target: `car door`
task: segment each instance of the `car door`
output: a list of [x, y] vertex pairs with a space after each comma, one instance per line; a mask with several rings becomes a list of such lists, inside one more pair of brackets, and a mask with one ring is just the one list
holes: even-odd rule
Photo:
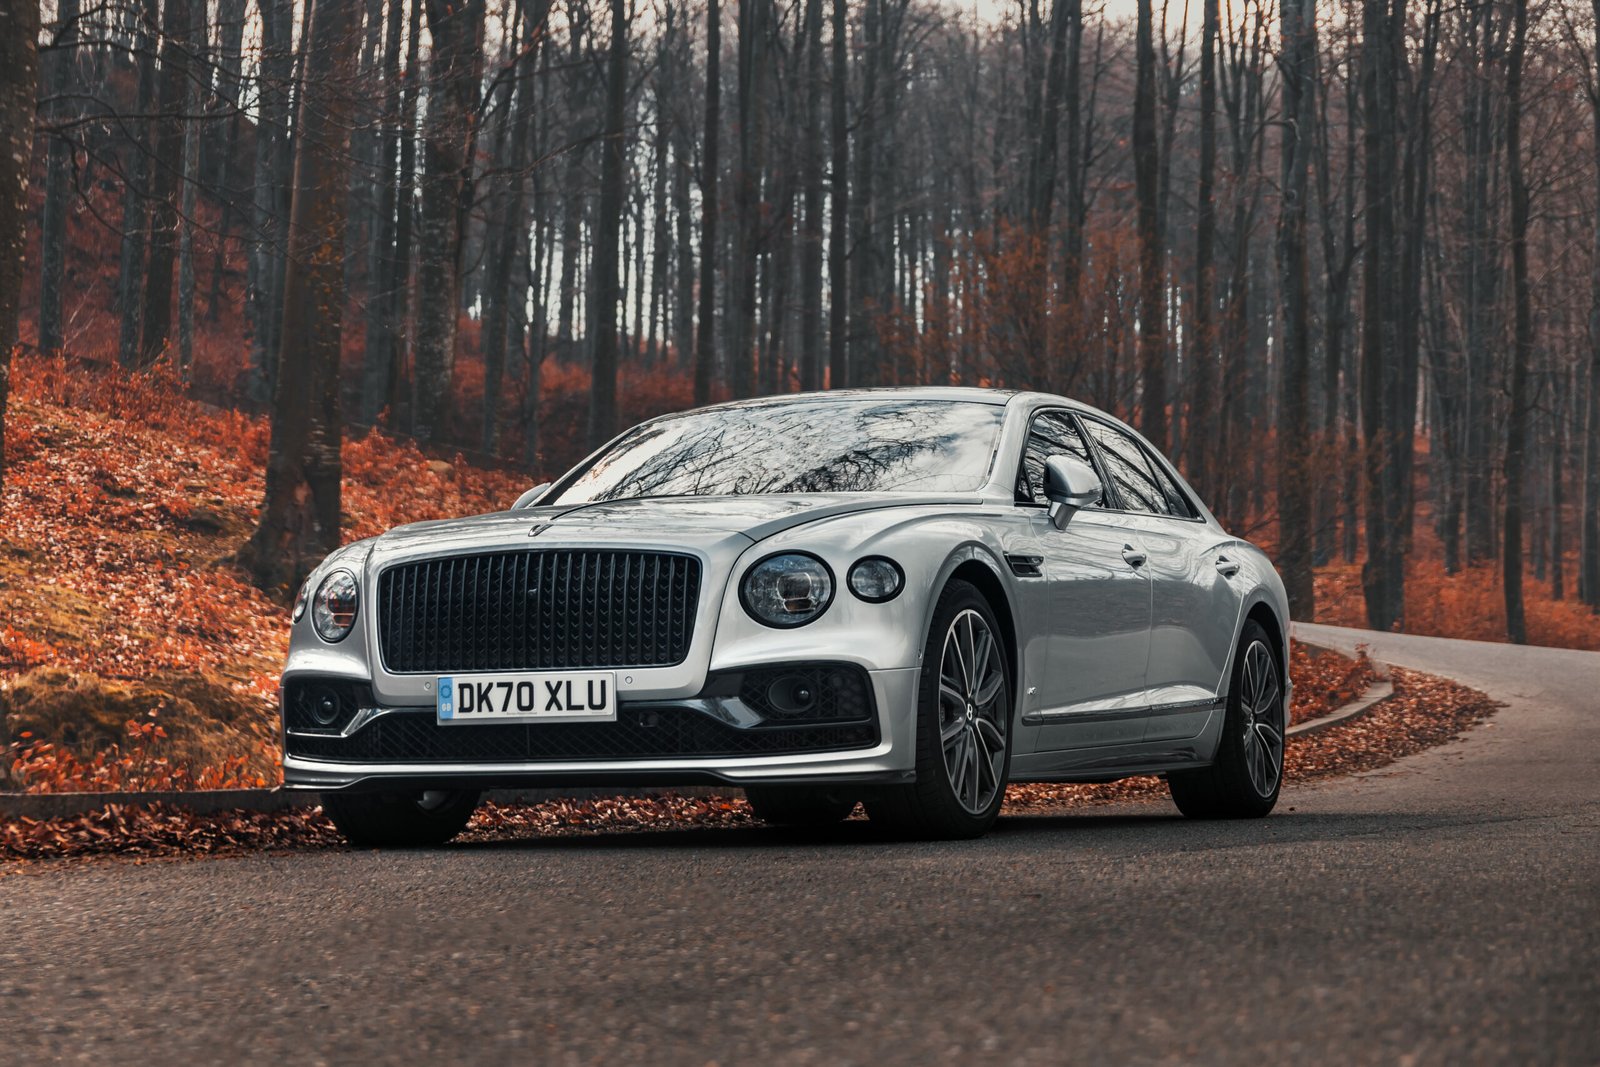
[[1188, 738], [1201, 732], [1217, 698], [1229, 654], [1240, 600], [1230, 584], [1224, 559], [1219, 562], [1214, 532], [1153, 451], [1124, 429], [1087, 415], [1083, 423], [1100, 459], [1114, 477], [1130, 525], [1147, 556], [1145, 566], [1152, 588], [1152, 627], [1146, 682], [1150, 711], [1143, 738], [1148, 741]]
[[1043, 582], [1027, 607], [1031, 658], [1040, 664], [1041, 692], [1034, 696], [1031, 719], [1039, 724], [1038, 751], [1052, 751], [1138, 742], [1141, 736], [1151, 608], [1150, 584], [1142, 568], [1130, 561], [1135, 553], [1122, 517], [1114, 510], [1110, 488], [1099, 505], [1073, 510], [1063, 529], [1057, 529], [1049, 514], [1043, 486], [1045, 460], [1054, 455], [1068, 455], [1094, 465], [1094, 458], [1071, 412], [1045, 409], [1033, 417], [1016, 488], [1019, 506], [1032, 508], [1032, 535], [1040, 550]]

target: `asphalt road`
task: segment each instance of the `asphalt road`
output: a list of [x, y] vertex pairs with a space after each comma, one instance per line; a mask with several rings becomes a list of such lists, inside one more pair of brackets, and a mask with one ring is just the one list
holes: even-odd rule
[[1304, 628], [1325, 643], [1369, 641], [1380, 658], [1462, 679], [1511, 705], [1465, 739], [1358, 778], [1288, 790], [1275, 816], [1255, 823], [1187, 824], [1166, 806], [1126, 807], [1060, 817], [1009, 818], [980, 843], [888, 846], [851, 827], [830, 842], [800, 842], [769, 831], [676, 832], [413, 852], [333, 852], [192, 862], [74, 865], [0, 878], [0, 1064], [76, 1058], [101, 1062], [539, 1062], [672, 1063], [1181, 1062], [1600, 1063], [1600, 655]]

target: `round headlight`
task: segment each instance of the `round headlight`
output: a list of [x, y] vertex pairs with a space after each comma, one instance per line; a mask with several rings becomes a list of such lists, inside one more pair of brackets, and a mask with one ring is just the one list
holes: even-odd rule
[[741, 585], [741, 599], [746, 610], [757, 621], [769, 626], [784, 628], [799, 626], [814, 620], [826, 610], [833, 596], [833, 576], [826, 564], [812, 556], [796, 553], [785, 553], [768, 557], [754, 565], [746, 574]]
[[358, 588], [355, 578], [349, 571], [335, 570], [321, 582], [313, 599], [312, 611], [313, 625], [320, 637], [331, 643], [342, 640], [353, 628], [358, 608]]
[[862, 600], [875, 603], [887, 602], [897, 596], [904, 586], [904, 575], [898, 564], [884, 557], [867, 557], [855, 562], [848, 574], [848, 583], [852, 592]]

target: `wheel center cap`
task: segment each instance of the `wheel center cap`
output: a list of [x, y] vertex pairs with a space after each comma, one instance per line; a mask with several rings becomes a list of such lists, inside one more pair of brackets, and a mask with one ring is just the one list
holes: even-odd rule
[[966, 707], [966, 717], [969, 721], [973, 719], [975, 715], [975, 711], [974, 706], [969, 702]]

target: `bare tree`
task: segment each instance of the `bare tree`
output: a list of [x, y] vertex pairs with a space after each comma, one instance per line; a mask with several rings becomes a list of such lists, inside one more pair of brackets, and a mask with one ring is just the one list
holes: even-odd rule
[[[59, 350], [63, 342], [63, 279], [68, 238], [67, 202], [71, 191], [73, 144], [68, 134], [59, 132], [50, 137], [47, 152], [47, 176], [41, 226], [41, 275], [39, 321], [39, 349], [48, 352]], [[60, 0], [57, 7], [57, 22], [49, 54], [45, 61], [48, 99], [46, 113], [53, 122], [66, 122], [74, 111], [69, 101], [77, 52], [79, 0]]]
[[1522, 156], [1523, 67], [1527, 32], [1527, 0], [1512, 0], [1513, 26], [1506, 78], [1506, 146], [1510, 191], [1510, 233], [1513, 283], [1514, 329], [1507, 439], [1504, 462], [1505, 502], [1503, 557], [1503, 582], [1508, 638], [1519, 645], [1527, 642], [1523, 587], [1523, 479], [1528, 420], [1528, 375], [1533, 356], [1534, 333], [1528, 272], [1529, 195]]
[[17, 339], [22, 280], [26, 267], [26, 234], [30, 161], [32, 156], [38, 76], [37, 46], [40, 12], [37, 4], [26, 2], [0, 7], [0, 488], [3, 488], [6, 467], [5, 424], [12, 354]]
[[304, 52], [307, 64], [305, 91], [300, 101], [293, 200], [284, 293], [281, 363], [274, 398], [265, 494], [257, 528], [235, 558], [264, 589], [288, 590], [341, 540], [341, 428], [338, 375], [345, 296], [343, 262], [345, 236], [350, 100], [356, 7], [341, 0], [312, 0]]
[[701, 249], [699, 307], [693, 389], [695, 402], [701, 405], [709, 401], [715, 358], [716, 332], [716, 290], [719, 216], [718, 185], [720, 124], [720, 69], [721, 61], [720, 10], [718, 0], [708, 0], [706, 20], [707, 33], [705, 126], [701, 165]]
[[626, 0], [610, 0], [611, 32], [606, 70], [605, 122], [601, 153], [601, 178], [594, 255], [594, 283], [591, 291], [593, 310], [591, 317], [593, 345], [592, 380], [588, 417], [588, 438], [591, 447], [597, 447], [615, 434], [618, 347], [619, 343], [618, 302], [622, 295], [618, 277], [618, 240], [624, 206], [625, 159], [628, 146], [625, 137], [629, 19]]
[[1309, 414], [1310, 317], [1308, 283], [1308, 176], [1315, 107], [1316, 14], [1311, 0], [1280, 0], [1282, 41], [1279, 62], [1282, 92], [1280, 158], [1282, 171], [1281, 200], [1277, 234], [1282, 346], [1281, 396], [1277, 439], [1279, 540], [1277, 562], [1284, 579], [1292, 614], [1303, 619], [1315, 616], [1311, 550], [1311, 430]]
[[413, 430], [418, 439], [429, 441], [445, 430], [455, 357], [463, 228], [462, 197], [470, 161], [480, 77], [484, 0], [423, 0], [433, 45], [425, 138], [420, 223], [420, 251], [417, 287], [427, 298], [417, 301]]
[[1167, 411], [1165, 329], [1165, 267], [1160, 235], [1159, 198], [1159, 164], [1156, 126], [1155, 69], [1151, 0], [1138, 0], [1136, 40], [1136, 81], [1132, 133], [1137, 200], [1139, 259], [1139, 363], [1141, 378], [1140, 428], [1156, 447], [1164, 450], [1167, 445]]

